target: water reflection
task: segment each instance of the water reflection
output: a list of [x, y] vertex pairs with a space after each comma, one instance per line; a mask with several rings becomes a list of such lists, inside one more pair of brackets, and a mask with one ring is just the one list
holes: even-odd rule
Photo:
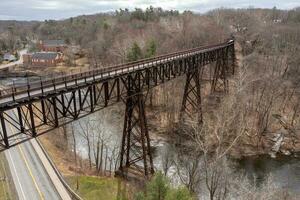
[[241, 172], [245, 172], [249, 179], [255, 183], [259, 186], [271, 175], [275, 183], [281, 188], [287, 188], [295, 192], [300, 193], [300, 160], [298, 156], [278, 156], [275, 160], [268, 155], [261, 155], [263, 156], [247, 157], [243, 158], [237, 161], [237, 171]]

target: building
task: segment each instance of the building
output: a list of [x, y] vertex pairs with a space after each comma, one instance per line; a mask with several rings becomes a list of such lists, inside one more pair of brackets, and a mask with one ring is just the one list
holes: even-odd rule
[[65, 40], [43, 40], [45, 41], [40, 41], [39, 45], [40, 51], [51, 52], [63, 52], [67, 47], [67, 46], [64, 41]]
[[32, 54], [31, 54], [27, 53], [29, 54], [24, 54], [22, 55], [23, 61], [23, 66], [28, 67], [30, 65], [31, 65]]
[[52, 52], [35, 52], [37, 53], [29, 54], [24, 54], [23, 57], [23, 61], [24, 65], [30, 66], [41, 67], [51, 67], [55, 66], [59, 63], [63, 61], [63, 57], [62, 53]]
[[17, 60], [17, 58], [13, 55], [9, 53], [5, 53], [3, 57], [3, 60], [6, 61], [12, 62]]

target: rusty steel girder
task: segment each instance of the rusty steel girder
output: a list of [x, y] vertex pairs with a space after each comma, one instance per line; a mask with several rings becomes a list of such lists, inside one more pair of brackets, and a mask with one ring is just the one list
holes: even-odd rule
[[153, 161], [152, 158], [150, 142], [145, 111], [145, 102], [146, 98], [141, 89], [140, 81], [140, 77], [136, 74], [134, 75], [132, 74], [127, 76], [127, 97], [125, 101], [126, 108], [125, 110], [124, 125], [123, 132], [120, 155], [120, 164], [119, 171], [123, 174], [128, 172], [128, 170], [133, 170], [138, 173], [140, 173], [147, 177], [150, 174], [154, 173]]
[[[197, 58], [193, 58], [187, 63], [188, 65], [188, 69], [189, 69], [186, 75], [186, 80], [183, 97], [180, 115], [180, 121], [182, 122], [185, 120], [194, 120], [196, 116], [196, 120], [199, 124], [202, 124], [203, 120], [202, 112], [201, 93], [201, 85], [202, 65], [201, 61], [196, 59]], [[195, 113], [196, 115], [195, 117], [194, 115]]]
[[234, 49], [234, 41], [230, 40], [220, 44], [196, 48], [121, 65], [105, 69], [90, 71], [79, 74], [33, 83], [21, 88], [15, 88], [5, 91], [1, 91], [0, 101], [4, 98], [12, 98], [7, 103], [0, 103], [0, 151], [2, 151], [76, 120], [123, 100], [126, 106], [121, 148], [119, 171], [123, 173], [130, 169], [134, 169], [147, 176], [154, 172], [150, 143], [145, 111], [145, 93], [156, 86], [183, 75], [187, 76], [181, 110], [181, 120], [187, 117], [191, 118], [196, 114], [198, 122], [202, 124], [201, 87], [202, 70], [205, 65], [216, 63], [211, 82], [213, 92], [228, 92], [228, 75], [234, 73], [235, 60]]

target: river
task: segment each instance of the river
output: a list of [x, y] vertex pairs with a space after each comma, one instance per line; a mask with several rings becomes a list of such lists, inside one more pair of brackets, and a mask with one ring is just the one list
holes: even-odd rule
[[[236, 172], [247, 176], [252, 183], [257, 185], [258, 188], [263, 183], [264, 183], [269, 176], [272, 176], [272, 179], [279, 188], [288, 188], [292, 192], [297, 194], [300, 190], [300, 155], [282, 156], [277, 156], [275, 159], [266, 154], [261, 156], [245, 157], [239, 160], [229, 159], [233, 162], [232, 169]], [[95, 116], [88, 119], [95, 124], [91, 126], [101, 126], [102, 134], [107, 135], [103, 138], [109, 138], [110, 145], [115, 146], [119, 146], [122, 134], [123, 117], [117, 117], [113, 114], [108, 116], [105, 110], [100, 111], [105, 117], [101, 120]], [[154, 163], [156, 169], [162, 169], [162, 157], [165, 151], [171, 150], [168, 148], [174, 148], [173, 145], [169, 144], [167, 140], [162, 138], [157, 137], [150, 142], [155, 146]], [[80, 132], [80, 129], [77, 124], [77, 138], [79, 142], [78, 145], [82, 156], [87, 158], [87, 145]], [[123, 109], [116, 106], [111, 113], [117, 113], [121, 116], [123, 113]], [[172, 166], [169, 171], [174, 174], [176, 170]], [[177, 177], [175, 181], [179, 181]], [[176, 176], [170, 175], [174, 178]]]
[[18, 86], [27, 84], [27, 79], [30, 82], [36, 81], [40, 79], [40, 78], [36, 76], [32, 76], [30, 77], [16, 77], [4, 78], [0, 78], [0, 85], [8, 87], [13, 85]]
[[265, 182], [268, 176], [272, 176], [272, 180], [281, 188], [288, 188], [291, 192], [300, 194], [300, 160], [299, 155], [286, 156], [282, 155], [277, 156], [276, 159], [272, 158], [268, 155], [254, 156], [250, 157], [246, 157], [236, 161], [237, 165], [236, 170], [239, 172], [245, 172], [249, 179], [256, 183], [258, 186]]

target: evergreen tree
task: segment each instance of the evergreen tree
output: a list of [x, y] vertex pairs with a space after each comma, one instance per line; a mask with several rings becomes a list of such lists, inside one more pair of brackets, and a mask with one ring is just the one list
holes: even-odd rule
[[147, 184], [145, 193], [139, 193], [135, 196], [135, 200], [194, 200], [194, 199], [186, 187], [172, 188], [168, 179], [164, 176], [162, 172], [159, 172], [155, 174], [155, 175], [148, 184]]
[[169, 184], [169, 182], [165, 176], [160, 172], [158, 172], [154, 177], [147, 185], [147, 195], [146, 200], [164, 200], [170, 187]]
[[178, 187], [180, 188], [170, 189], [168, 192], [166, 196], [165, 200], [193, 200], [193, 199], [190, 193], [186, 187]]
[[156, 52], [157, 49], [156, 44], [154, 40], [150, 40], [152, 41], [148, 42], [146, 49], [146, 53], [145, 57], [148, 58], [155, 56]]
[[275, 5], [272, 10], [272, 20], [277, 20], [278, 18], [278, 11]]
[[132, 46], [127, 55], [127, 61], [132, 62], [132, 61], [136, 61], [142, 58], [143, 57], [142, 55], [142, 51], [138, 44], [135, 41]]

